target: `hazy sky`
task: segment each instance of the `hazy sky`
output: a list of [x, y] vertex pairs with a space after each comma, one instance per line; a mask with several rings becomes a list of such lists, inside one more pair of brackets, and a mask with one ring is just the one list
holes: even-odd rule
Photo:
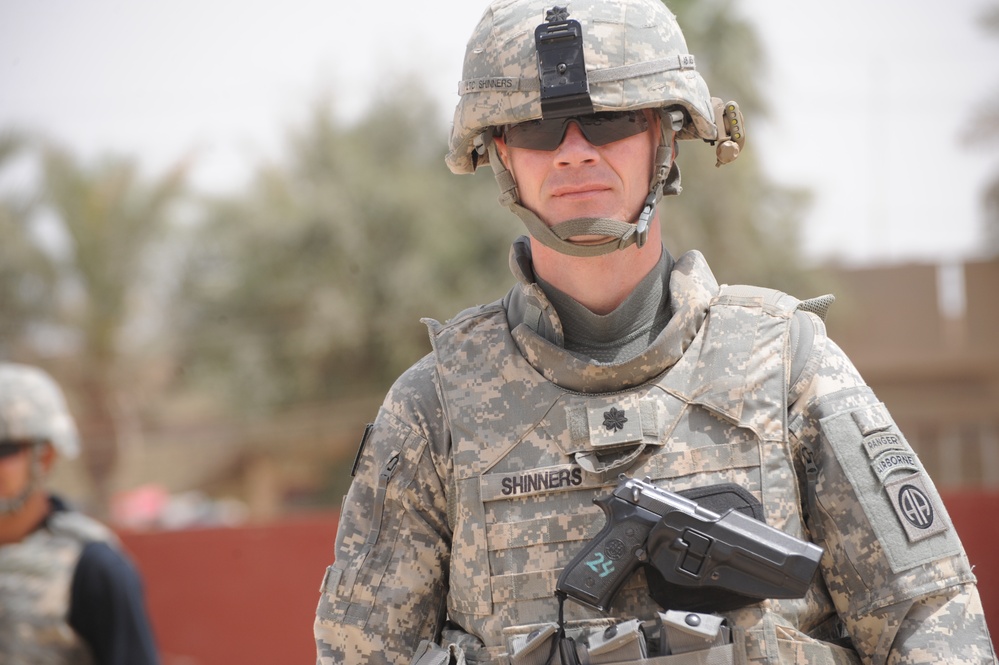
[[[192, 179], [201, 190], [237, 189], [263, 157], [278, 154], [283, 134], [321, 94], [328, 94], [346, 119], [361, 113], [374, 95], [388, 95], [403, 77], [419, 77], [441, 102], [441, 128], [455, 102], [464, 44], [486, 3], [475, 0], [385, 0], [373, 5], [344, 1], [176, 0], [160, 3], [107, 0], [0, 0], [0, 129], [17, 126], [41, 131], [90, 157], [109, 151], [140, 156], [153, 173], [192, 153], [198, 156]], [[990, 0], [951, 0], [946, 6], [927, 0], [842, 0], [834, 4], [799, 0], [735, 0], [734, 8], [756, 24], [770, 61], [765, 85], [774, 114], [769, 121], [747, 118], [751, 140], [777, 182], [812, 188], [816, 198], [805, 224], [807, 254], [856, 263], [945, 260], [975, 255], [982, 214], [979, 199], [984, 183], [999, 173], [999, 152], [960, 143], [976, 105], [999, 93], [999, 39], [989, 39], [975, 21]]]

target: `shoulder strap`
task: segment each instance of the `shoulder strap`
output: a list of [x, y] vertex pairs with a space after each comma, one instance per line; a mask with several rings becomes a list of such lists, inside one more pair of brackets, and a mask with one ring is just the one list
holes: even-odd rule
[[814, 322], [806, 313], [810, 312], [816, 314], [823, 322], [835, 298], [832, 293], [805, 300], [800, 300], [778, 290], [750, 285], [722, 285], [720, 295], [724, 296], [756, 298], [761, 299], [763, 303], [782, 307], [793, 314], [791, 318], [789, 348], [791, 352], [789, 390], [798, 382], [804, 370], [812, 349], [816, 330]]
[[820, 296], [805, 300], [799, 301], [798, 309], [816, 314], [824, 321], [827, 315], [829, 308], [835, 300], [835, 296], [830, 293]]
[[[793, 393], [796, 385], [801, 378], [812, 350], [817, 330], [816, 326], [822, 326], [829, 308], [836, 298], [831, 294], [827, 294], [799, 302], [792, 319], [790, 345], [792, 352], [789, 386], [789, 393]], [[806, 313], [815, 314], [820, 319], [818, 323]]]
[[96, 542], [106, 542], [113, 545], [117, 545], [117, 538], [107, 526], [75, 510], [58, 510], [51, 514], [48, 521], [48, 528], [55, 533], [66, 534], [83, 543]]

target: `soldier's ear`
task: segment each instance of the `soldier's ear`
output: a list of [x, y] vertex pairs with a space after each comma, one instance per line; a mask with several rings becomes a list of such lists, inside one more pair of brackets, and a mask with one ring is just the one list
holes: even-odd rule
[[510, 170], [509, 150], [501, 133], [492, 139], [496, 147], [496, 151], [500, 158], [504, 166], [508, 170]]
[[42, 470], [46, 475], [54, 465], [57, 454], [54, 447], [50, 442], [44, 443], [40, 452], [40, 462]]

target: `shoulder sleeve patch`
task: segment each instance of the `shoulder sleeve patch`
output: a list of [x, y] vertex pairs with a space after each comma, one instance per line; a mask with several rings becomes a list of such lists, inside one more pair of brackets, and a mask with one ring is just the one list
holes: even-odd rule
[[890, 474], [896, 471], [903, 470], [911, 472], [919, 472], [920, 469], [917, 458], [913, 452], [904, 450], [888, 450], [877, 457], [873, 462], [871, 466], [880, 481], [887, 486], [886, 482]]
[[836, 458], [852, 491], [862, 507], [894, 573], [899, 573], [925, 563], [961, 552], [960, 543], [936, 490], [916, 455], [894, 423], [883, 404], [876, 404], [851, 411], [837, 413], [822, 419], [821, 424], [829, 449], [822, 456], [828, 459], [830, 454]]
[[943, 515], [936, 505], [935, 492], [926, 486], [923, 474], [917, 473], [907, 476], [902, 476], [885, 484], [885, 489], [910, 542], [916, 543], [947, 530], [948, 526]]
[[865, 436], [888, 429], [893, 424], [888, 413], [886, 408], [883, 403], [878, 403], [852, 412], [852, 416], [860, 432]]
[[905, 441], [897, 432], [877, 432], [865, 437], [863, 441], [863, 445], [869, 457], [874, 461], [885, 453], [890, 451], [909, 450]]

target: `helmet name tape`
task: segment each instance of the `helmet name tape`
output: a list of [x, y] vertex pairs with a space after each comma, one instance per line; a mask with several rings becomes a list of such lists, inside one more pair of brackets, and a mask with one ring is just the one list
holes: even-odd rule
[[[589, 83], [621, 82], [640, 77], [673, 71], [696, 70], [695, 56], [688, 54], [679, 54], [656, 60], [592, 71], [587, 74]], [[458, 96], [482, 92], [537, 92], [542, 88], [539, 79], [507, 77], [486, 77], [459, 81]]]
[[528, 81], [511, 77], [488, 77], [486, 78], [476, 79], [460, 82], [458, 94], [461, 95], [478, 91], [494, 91], [498, 90], [517, 91], [529, 89], [537, 90], [539, 86], [538, 82], [533, 81], [533, 86], [527, 85]]
[[558, 118], [593, 113], [593, 105], [590, 96], [584, 61], [582, 27], [578, 21], [568, 18], [568, 11], [563, 7], [555, 7], [547, 12], [546, 21], [535, 29], [535, 41], [541, 90], [541, 109], [543, 118]]

